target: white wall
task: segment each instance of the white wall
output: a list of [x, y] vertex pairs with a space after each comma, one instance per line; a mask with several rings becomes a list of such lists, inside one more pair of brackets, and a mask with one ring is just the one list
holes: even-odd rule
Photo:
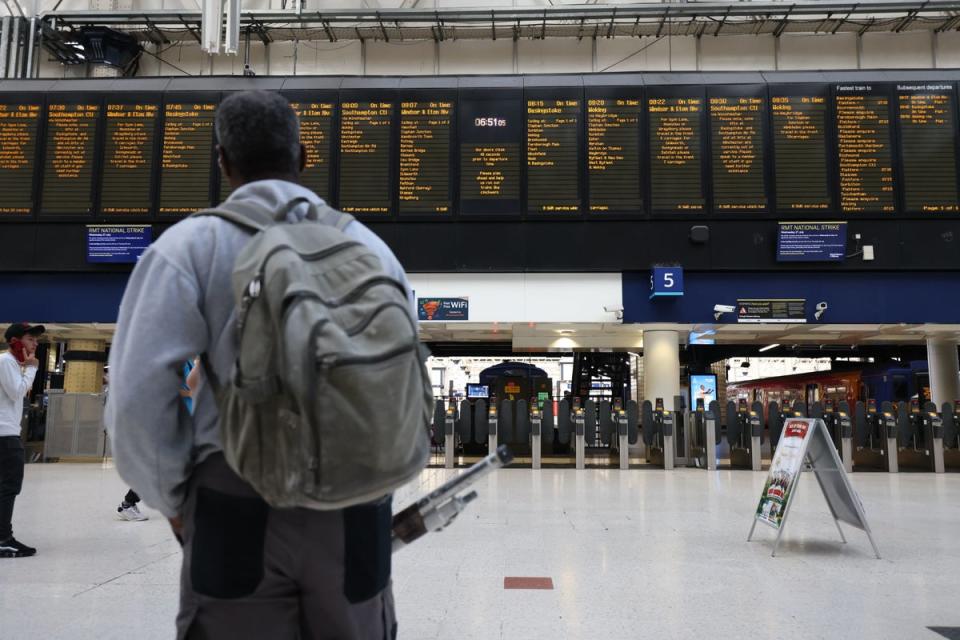
[[469, 322], [536, 323], [551, 322], [572, 323], [576, 322], [593, 323], [612, 322], [612, 315], [603, 311], [604, 305], [622, 306], [622, 283], [620, 273], [608, 274], [420, 274], [416, 273], [409, 276], [417, 297], [469, 297]]
[[[704, 36], [699, 40], [692, 36], [597, 39], [562, 38], [542, 40], [523, 39], [515, 42], [509, 36], [496, 40], [403, 41], [331, 42], [324, 40], [273, 43], [267, 47], [256, 41], [251, 44], [251, 66], [258, 75], [395, 75], [549, 73], [716, 70], [796, 70], [959, 67], [960, 63], [960, 33], [953, 31], [935, 36], [927, 31], [865, 34], [862, 38], [853, 33], [825, 34], [786, 34], [777, 39], [770, 35]], [[184, 72], [145, 55], [139, 75], [177, 75], [242, 74], [243, 44], [239, 55], [208, 57], [194, 42], [165, 47], [161, 57]], [[49, 54], [40, 52], [40, 77], [83, 77], [84, 67], [66, 68], [48, 60]], [[149, 52], [156, 53], [157, 47], [148, 45]]]
[[858, 67], [857, 38], [856, 34], [816, 35], [801, 35], [791, 34], [782, 36], [779, 40], [778, 66], [780, 70], [801, 70], [854, 69]]
[[700, 69], [713, 71], [720, 70], [772, 70], [776, 68], [775, 47], [776, 40], [773, 36], [763, 35], [758, 36], [748, 35], [744, 36], [715, 37], [711, 36], [702, 37], [700, 44]]
[[865, 34], [862, 39], [861, 67], [866, 68], [928, 68], [933, 65], [932, 46], [932, 35], [928, 32], [907, 32], [899, 34], [889, 33], [881, 33]]
[[513, 57], [514, 42], [509, 37], [494, 41], [478, 40], [453, 40], [441, 42], [439, 46], [439, 73], [444, 75], [465, 74], [508, 74], [514, 72]]
[[662, 38], [646, 37], [644, 38], [618, 39], [601, 38], [597, 40], [596, 71], [622, 72], [639, 71], [673, 71], [696, 70], [697, 57], [696, 37], [678, 37]]

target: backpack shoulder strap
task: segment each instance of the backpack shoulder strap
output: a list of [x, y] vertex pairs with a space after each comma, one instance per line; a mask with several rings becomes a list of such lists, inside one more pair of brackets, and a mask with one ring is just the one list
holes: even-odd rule
[[352, 215], [336, 210], [323, 202], [319, 204], [302, 195], [290, 201], [275, 214], [275, 220], [279, 222], [285, 220], [288, 213], [301, 205], [305, 205], [309, 208], [305, 219], [333, 227], [341, 231], [355, 219]]
[[318, 221], [322, 223], [333, 227], [342, 232], [349, 224], [356, 219], [350, 214], [342, 212], [324, 204], [324, 206], [318, 208]]
[[198, 211], [189, 217], [213, 216], [223, 219], [256, 234], [275, 224], [273, 217], [262, 208], [242, 201], [226, 201], [215, 208]]

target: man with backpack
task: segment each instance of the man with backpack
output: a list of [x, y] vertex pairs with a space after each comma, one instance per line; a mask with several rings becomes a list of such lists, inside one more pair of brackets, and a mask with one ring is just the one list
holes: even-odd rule
[[[297, 181], [307, 161], [295, 112], [279, 94], [253, 90], [228, 96], [220, 105], [215, 123], [221, 170], [234, 191], [218, 210], [200, 212], [170, 228], [144, 253], [131, 276], [121, 307], [109, 363], [115, 380], [106, 413], [118, 471], [146, 502], [166, 515], [184, 550], [177, 638], [393, 638], [397, 632], [390, 581], [391, 490], [416, 475], [426, 463], [431, 390], [418, 348], [410, 289], [403, 270], [388, 247], [366, 227], [330, 207]], [[183, 362], [200, 353], [203, 372], [191, 416], [179, 400]]]

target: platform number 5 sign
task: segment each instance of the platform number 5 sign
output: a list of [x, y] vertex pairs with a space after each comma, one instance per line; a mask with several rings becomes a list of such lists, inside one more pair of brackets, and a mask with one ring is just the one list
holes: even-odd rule
[[666, 267], [653, 267], [651, 278], [651, 294], [649, 298], [673, 296], [683, 296], [684, 290], [683, 268], [679, 266], [670, 266]]

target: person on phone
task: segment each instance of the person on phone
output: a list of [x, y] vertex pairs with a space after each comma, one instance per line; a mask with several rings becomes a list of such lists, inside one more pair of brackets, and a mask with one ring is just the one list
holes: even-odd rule
[[0, 558], [26, 557], [35, 555], [36, 549], [23, 544], [13, 537], [12, 520], [15, 500], [21, 489], [24, 471], [25, 454], [21, 436], [21, 427], [24, 399], [32, 386], [40, 363], [35, 356], [39, 337], [45, 330], [43, 326], [22, 322], [9, 326], [4, 335], [9, 350], [0, 355]]

